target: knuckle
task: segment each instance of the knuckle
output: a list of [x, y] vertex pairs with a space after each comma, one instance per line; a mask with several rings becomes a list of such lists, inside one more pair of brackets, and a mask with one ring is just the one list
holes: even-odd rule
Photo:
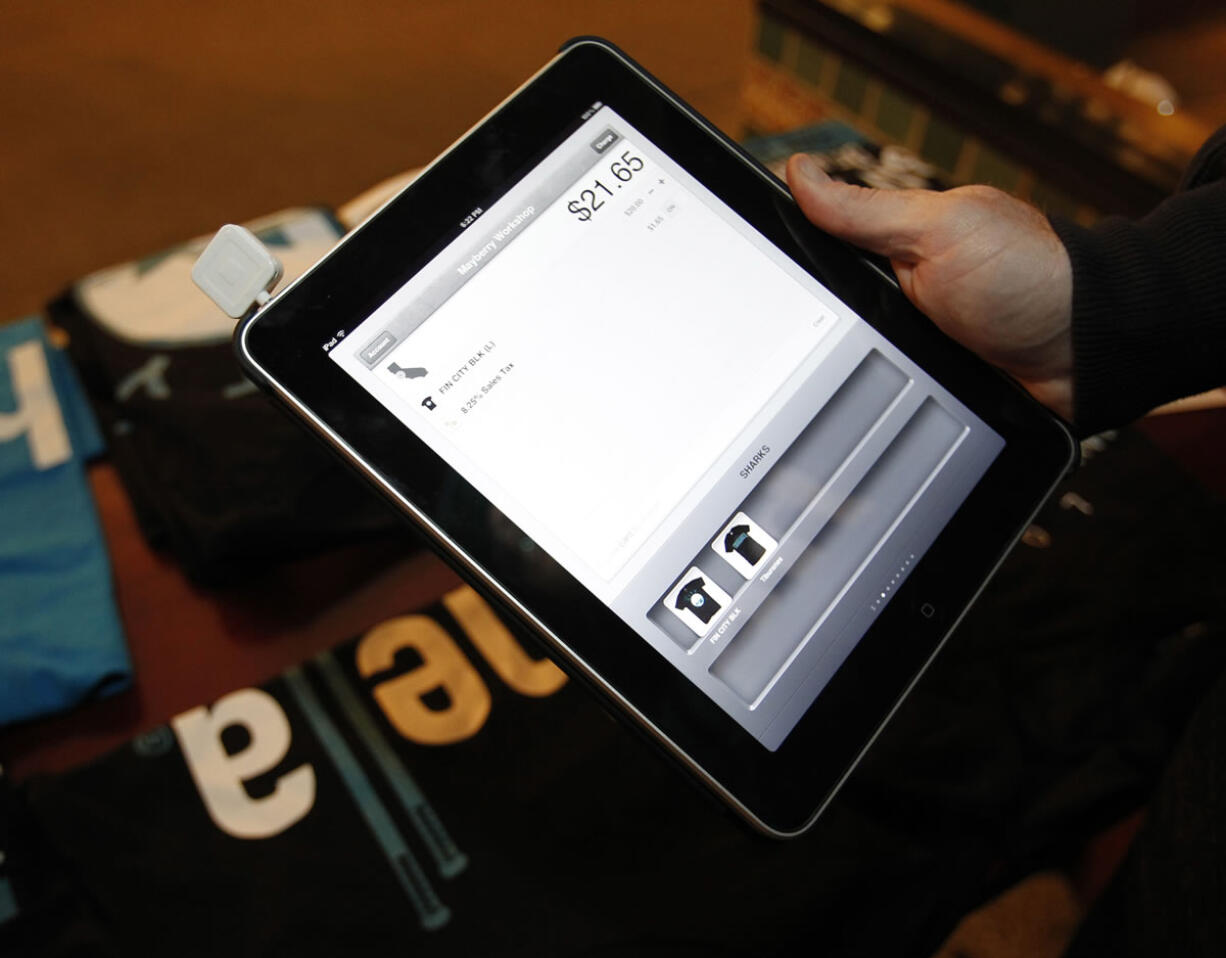
[[1007, 194], [997, 188], [984, 184], [973, 184], [950, 191], [947, 195], [960, 194], [964, 197], [984, 205], [996, 205], [1011, 202], [1012, 198]]

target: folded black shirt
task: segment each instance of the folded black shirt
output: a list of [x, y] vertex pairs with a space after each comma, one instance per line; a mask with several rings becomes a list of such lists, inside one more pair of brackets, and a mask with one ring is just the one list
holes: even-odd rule
[[[70, 334], [70, 350], [107, 437], [111, 455], [135, 507], [143, 531], [153, 545], [172, 552], [192, 578], [214, 583], [243, 576], [267, 561], [289, 558], [407, 527], [378, 496], [243, 378], [228, 337], [232, 324], [191, 285], [187, 275], [195, 254], [195, 243], [144, 263], [128, 264], [87, 279], [49, 305], [50, 319]], [[321, 255], [340, 230], [328, 217], [315, 211], [297, 211], [267, 223], [259, 235], [285, 258], [294, 250], [301, 259]], [[143, 289], [152, 286], [165, 302], [161, 315], [140, 301]]]

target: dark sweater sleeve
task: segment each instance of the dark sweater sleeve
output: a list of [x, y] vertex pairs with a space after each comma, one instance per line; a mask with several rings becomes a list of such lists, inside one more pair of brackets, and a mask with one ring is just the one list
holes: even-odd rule
[[1165, 201], [1141, 221], [1110, 217], [1090, 230], [1053, 217], [1051, 222], [1070, 254], [1073, 276], [1074, 417], [1077, 430], [1084, 435], [1128, 422], [1164, 402], [1226, 384], [1226, 181], [1205, 182], [1221, 175], [1226, 148], [1226, 131], [1219, 132], [1201, 151], [1186, 182], [1190, 188]]

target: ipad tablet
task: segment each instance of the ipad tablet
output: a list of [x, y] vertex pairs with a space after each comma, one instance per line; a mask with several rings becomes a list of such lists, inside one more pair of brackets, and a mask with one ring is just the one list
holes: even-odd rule
[[239, 327], [236, 344], [245, 369], [391, 499], [477, 587], [545, 641], [555, 657], [757, 827], [779, 837], [802, 832], [817, 816], [1076, 455], [1067, 429], [1017, 388], [937, 332], [875, 267], [806, 222], [781, 184], [625, 55], [603, 40], [583, 39], [573, 43], [316, 266]]

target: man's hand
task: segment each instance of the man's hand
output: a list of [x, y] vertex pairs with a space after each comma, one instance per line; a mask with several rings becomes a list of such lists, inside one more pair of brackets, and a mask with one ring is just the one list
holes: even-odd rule
[[1072, 418], [1071, 267], [1067, 252], [1043, 215], [1029, 205], [991, 187], [973, 186], [942, 192], [915, 190], [887, 191], [863, 188], [833, 181], [808, 157], [796, 154], [788, 163], [786, 179], [804, 214], [819, 228], [865, 249], [889, 258], [907, 297], [949, 335], [1014, 377], [1038, 399], [1068, 420]]

